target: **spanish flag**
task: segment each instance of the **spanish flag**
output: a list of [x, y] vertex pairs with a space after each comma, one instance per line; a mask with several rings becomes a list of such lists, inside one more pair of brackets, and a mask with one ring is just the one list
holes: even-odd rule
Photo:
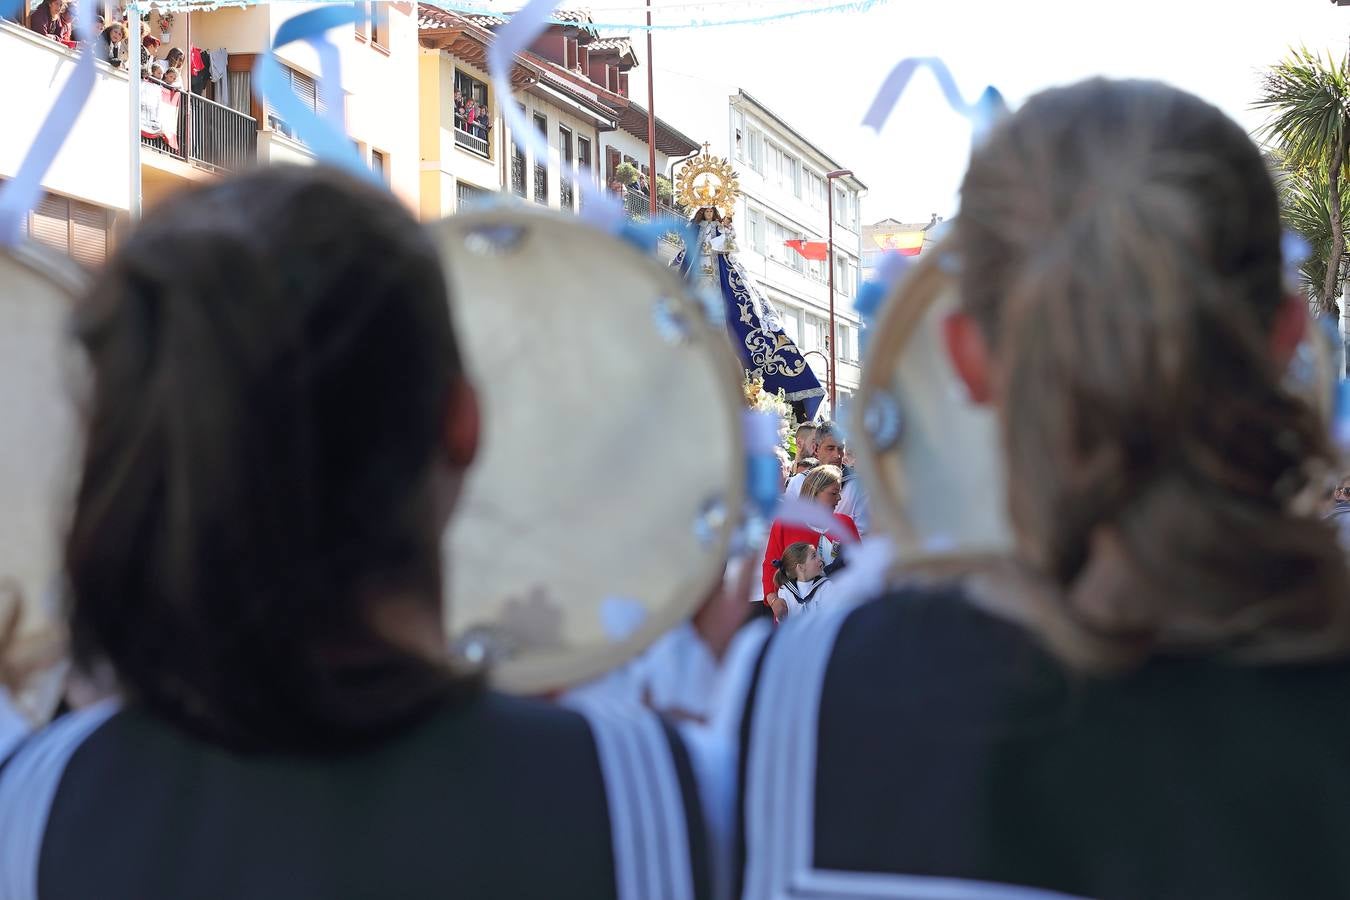
[[800, 240], [787, 240], [784, 244], [794, 250], [807, 260], [826, 260], [828, 253], [828, 244], [824, 242], [816, 242]]
[[878, 247], [887, 251], [893, 251], [905, 256], [918, 256], [922, 250], [926, 235], [925, 231], [908, 231], [877, 234], [872, 237]]

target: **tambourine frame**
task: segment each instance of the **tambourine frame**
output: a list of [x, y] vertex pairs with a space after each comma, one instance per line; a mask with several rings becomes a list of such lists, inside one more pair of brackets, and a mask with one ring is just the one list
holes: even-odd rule
[[[0, 255], [52, 285], [68, 302], [67, 315], [72, 314], [76, 303], [89, 285], [89, 277], [74, 261], [52, 249], [28, 239], [18, 244], [0, 248]], [[41, 681], [29, 687], [18, 700], [26, 713], [36, 725], [48, 720], [60, 701], [68, 666], [63, 664], [40, 676]], [[58, 611], [42, 607], [42, 598], [25, 595], [23, 599], [25, 625], [21, 625], [21, 635], [30, 633], [35, 622], [41, 627], [52, 626], [64, 629], [63, 623], [50, 620]], [[53, 522], [65, 523], [69, 516], [69, 509], [53, 518]], [[70, 347], [72, 364], [80, 357], [73, 341]], [[72, 395], [70, 401], [78, 409], [79, 397]], [[58, 572], [52, 572], [49, 579], [54, 582], [58, 577]], [[73, 392], [77, 385], [72, 381], [67, 385]], [[77, 471], [71, 471], [70, 478], [78, 477]], [[77, 464], [77, 458], [72, 457], [72, 465]]]
[[[533, 695], [553, 693], [602, 676], [635, 657], [673, 627], [690, 617], [721, 579], [744, 502], [746, 487], [742, 417], [744, 403], [740, 390], [742, 377], [724, 327], [719, 329], [679, 275], [629, 243], [596, 230], [591, 232], [574, 217], [545, 209], [508, 207], [481, 209], [451, 216], [430, 226], [445, 259], [452, 306], [464, 302], [455, 275], [456, 257], [469, 251], [450, 251], [451, 242], [465, 242], [473, 233], [516, 228], [549, 232], [564, 226], [571, 233], [587, 233], [588, 239], [605, 245], [604, 258], [624, 261], [624, 265], [641, 268], [643, 278], [653, 284], [652, 294], [672, 303], [691, 335], [689, 342], [703, 357], [703, 364], [721, 374], [712, 378], [722, 411], [720, 419], [736, 463], [719, 484], [724, 490], [726, 517], [695, 567], [680, 574], [679, 604], [653, 608], [640, 629], [628, 639], [593, 645], [547, 664], [524, 653], [521, 660], [506, 659], [485, 667], [488, 679], [496, 688], [512, 693]], [[454, 623], [456, 598], [447, 594], [447, 624], [452, 645], [469, 623]], [[603, 273], [587, 272], [599, 289], [604, 289]], [[559, 273], [559, 277], [580, 277], [581, 272]], [[628, 531], [633, 526], [626, 522], [617, 525]], [[446, 565], [454, 567], [458, 562], [451, 556]], [[460, 333], [461, 350], [467, 338]]]

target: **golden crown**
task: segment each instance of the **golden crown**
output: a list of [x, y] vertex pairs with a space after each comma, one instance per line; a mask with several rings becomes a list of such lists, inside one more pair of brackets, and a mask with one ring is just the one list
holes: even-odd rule
[[705, 142], [702, 154], [691, 159], [683, 164], [676, 176], [676, 197], [680, 205], [691, 212], [706, 207], [715, 207], [722, 216], [734, 210], [735, 203], [740, 194], [737, 174], [726, 159], [710, 156]]

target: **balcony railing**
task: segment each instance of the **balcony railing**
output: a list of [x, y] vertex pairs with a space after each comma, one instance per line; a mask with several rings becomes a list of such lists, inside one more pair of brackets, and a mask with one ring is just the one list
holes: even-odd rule
[[489, 158], [489, 144], [485, 138], [456, 126], [454, 130], [456, 144], [461, 147], [485, 158]]
[[535, 202], [544, 205], [548, 205], [548, 171], [545, 165], [536, 164], [534, 168], [534, 186], [533, 197]]
[[511, 189], [513, 193], [522, 198], [526, 197], [526, 162], [523, 156], [513, 155], [511, 161]]
[[[188, 103], [180, 103], [176, 128], [177, 151], [163, 137], [149, 138], [142, 135], [141, 141], [144, 146], [204, 168], [221, 171], [239, 171], [251, 165], [256, 158], [257, 142], [257, 124], [254, 118], [195, 94], [185, 94]], [[191, 129], [187, 128], [191, 115]]]
[[[624, 194], [624, 207], [630, 218], [645, 220], [650, 216], [650, 201], [648, 197], [631, 190], [626, 190]], [[657, 209], [658, 215], [678, 219], [687, 219], [688, 215], [671, 204], [658, 199]]]

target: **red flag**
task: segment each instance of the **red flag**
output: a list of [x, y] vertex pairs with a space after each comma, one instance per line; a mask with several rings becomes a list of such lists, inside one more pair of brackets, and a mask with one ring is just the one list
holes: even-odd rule
[[808, 260], [826, 260], [828, 252], [828, 246], [826, 242], [813, 242], [801, 240], [789, 240], [784, 243]]

